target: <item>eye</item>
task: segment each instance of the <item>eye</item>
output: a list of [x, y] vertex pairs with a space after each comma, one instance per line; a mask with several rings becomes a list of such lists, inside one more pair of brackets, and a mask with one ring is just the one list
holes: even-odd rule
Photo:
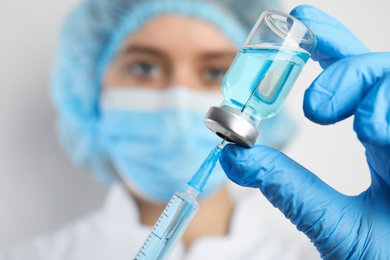
[[204, 76], [206, 80], [211, 81], [217, 82], [222, 81], [223, 78], [226, 73], [226, 70], [221, 68], [213, 68], [209, 69], [204, 72]]
[[152, 78], [157, 77], [160, 73], [161, 72], [159, 67], [152, 63], [148, 62], [135, 62], [130, 65], [130, 69], [129, 67], [131, 73], [137, 76], [148, 78]]

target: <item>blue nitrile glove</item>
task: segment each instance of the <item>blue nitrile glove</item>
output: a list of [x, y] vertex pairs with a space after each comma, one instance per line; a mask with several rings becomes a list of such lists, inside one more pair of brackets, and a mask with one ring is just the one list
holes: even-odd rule
[[357, 196], [346, 196], [334, 190], [309, 171], [282, 153], [266, 146], [257, 146], [249, 150], [235, 145], [229, 145], [224, 148], [220, 161], [229, 178], [240, 185], [259, 188], [269, 201], [297, 226], [297, 229], [305, 233], [311, 240], [324, 259], [390, 259], [390, 53], [372, 53], [346, 28], [339, 22], [316, 8], [308, 6], [299, 6], [290, 13], [301, 20], [311, 28], [318, 37], [318, 45], [312, 53], [312, 59], [319, 61], [324, 70], [305, 92], [304, 112], [309, 119], [320, 124], [332, 124], [355, 114], [354, 129], [359, 139], [366, 149], [366, 155], [372, 178], [370, 189]]

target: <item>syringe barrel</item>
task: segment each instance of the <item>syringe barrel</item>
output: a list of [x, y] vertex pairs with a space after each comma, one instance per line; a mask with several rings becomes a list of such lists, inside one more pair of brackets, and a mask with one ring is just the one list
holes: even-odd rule
[[183, 192], [176, 192], [171, 199], [153, 228], [153, 229], [135, 258], [135, 260], [162, 260], [167, 259], [173, 249], [182, 236], [195, 214], [199, 208], [199, 204], [197, 203], [193, 193]]

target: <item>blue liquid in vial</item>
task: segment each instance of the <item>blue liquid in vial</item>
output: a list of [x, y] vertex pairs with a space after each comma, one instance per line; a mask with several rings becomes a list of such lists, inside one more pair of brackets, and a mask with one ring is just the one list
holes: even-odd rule
[[221, 106], [225, 108], [230, 107], [237, 111], [246, 114], [254, 123], [257, 126], [261, 119], [272, 117], [278, 113], [282, 104], [286, 98], [303, 67], [310, 56], [308, 53], [284, 50], [280, 49], [268, 49], [260, 48], [246, 47], [241, 49], [223, 80], [222, 85], [223, 94], [225, 99]]

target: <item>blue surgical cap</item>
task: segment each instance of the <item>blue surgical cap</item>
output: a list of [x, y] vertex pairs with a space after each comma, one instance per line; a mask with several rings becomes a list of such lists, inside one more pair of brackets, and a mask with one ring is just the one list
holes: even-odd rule
[[239, 48], [243, 43], [262, 11], [269, 9], [279, 9], [278, 1], [272, 0], [141, 0], [85, 0], [68, 15], [62, 30], [54, 70], [52, 86], [52, 97], [58, 113], [57, 128], [60, 140], [68, 152], [73, 162], [89, 167], [97, 178], [104, 183], [110, 183], [116, 179], [114, 170], [103, 148], [98, 139], [99, 127], [99, 100], [102, 75], [123, 40], [153, 18], [168, 14], [175, 14], [201, 20], [215, 27]]

